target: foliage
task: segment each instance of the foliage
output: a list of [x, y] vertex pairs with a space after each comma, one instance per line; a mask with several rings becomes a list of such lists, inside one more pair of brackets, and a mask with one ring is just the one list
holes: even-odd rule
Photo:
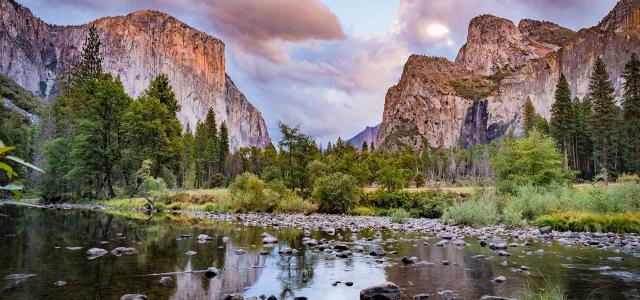
[[561, 75], [557, 84], [554, 99], [555, 100], [551, 108], [551, 116], [550, 127], [552, 136], [557, 140], [560, 146], [560, 150], [564, 153], [566, 159], [568, 159], [568, 151], [570, 151], [570, 142], [574, 133], [574, 128], [572, 103], [571, 94], [568, 83], [563, 73]]
[[536, 226], [549, 226], [556, 230], [568, 231], [566, 230], [577, 231], [605, 232], [628, 233], [640, 233], [640, 213], [634, 212], [611, 214], [579, 213], [578, 212], [568, 212], [542, 216], [535, 220]]
[[12, 146], [6, 146], [0, 139], [0, 168], [3, 172], [3, 178], [5, 175], [7, 179], [6, 182], [0, 182], [0, 191], [8, 191], [14, 194], [14, 196], [19, 197], [21, 196], [21, 193], [25, 188], [20, 179], [17, 178], [18, 174], [7, 162], [11, 161], [27, 167], [34, 170], [38, 171], [43, 172], [42, 170], [18, 157], [9, 154], [9, 152], [16, 148]]
[[533, 128], [534, 130], [536, 112], [530, 97], [527, 97], [525, 101], [523, 113], [523, 128], [525, 135], [529, 133]]
[[460, 195], [450, 192], [446, 192], [439, 190], [427, 190], [415, 192], [403, 191], [390, 192], [382, 189], [376, 191], [365, 193], [360, 203], [372, 206], [373, 207], [387, 209], [401, 208], [410, 213], [412, 217], [438, 218], [442, 215], [443, 211], [461, 197]]
[[450, 220], [454, 220], [455, 223], [476, 226], [489, 226], [497, 224], [500, 220], [500, 217], [497, 204], [492, 197], [494, 196], [493, 192], [482, 190], [477, 190], [470, 199], [464, 201], [458, 205], [447, 208], [442, 217], [445, 221]]
[[269, 212], [273, 210], [276, 204], [273, 198], [266, 190], [267, 187], [265, 183], [256, 176], [249, 173], [243, 173], [236, 178], [229, 188], [230, 198], [234, 208], [238, 211], [247, 212]]
[[557, 284], [553, 284], [547, 280], [545, 288], [534, 287], [529, 284], [525, 285], [524, 294], [522, 300], [563, 300], [567, 299], [563, 290]]
[[388, 212], [388, 215], [393, 223], [404, 223], [412, 216], [407, 211], [401, 208], [397, 208], [399, 209], [393, 209]]
[[281, 159], [281, 168], [284, 174], [283, 178], [288, 187], [294, 189], [298, 189], [303, 193], [311, 187], [308, 179], [308, 167], [309, 163], [320, 156], [319, 150], [314, 141], [308, 136], [301, 133], [299, 127], [290, 127], [283, 123], [278, 123], [282, 134], [282, 138], [278, 145], [280, 150], [278, 155]]
[[628, 146], [625, 150], [625, 159], [628, 170], [636, 174], [640, 174], [640, 60], [635, 52], [633, 53], [625, 65], [623, 75], [624, 80], [622, 105], [623, 111], [624, 129], [626, 136], [626, 143]]
[[640, 183], [640, 175], [636, 174], [622, 173], [624, 174], [619, 175], [617, 179], [616, 178], [616, 182], [623, 183]]
[[405, 177], [403, 173], [403, 169], [398, 168], [388, 162], [383, 165], [378, 174], [377, 179], [377, 183], [381, 185], [384, 189], [390, 192], [397, 191], [404, 187], [405, 183]]
[[527, 137], [520, 139], [504, 138], [491, 158], [491, 165], [496, 173], [498, 189], [502, 192], [513, 192], [517, 186], [529, 185], [540, 186], [548, 185], [556, 183], [560, 184], [564, 184], [570, 181], [572, 177], [572, 173], [566, 168], [566, 165], [557, 148], [554, 141], [546, 135], [534, 130]]
[[345, 213], [349, 211], [358, 204], [360, 197], [360, 189], [355, 178], [353, 176], [341, 173], [333, 173], [328, 175], [318, 178], [313, 193], [313, 197], [317, 204], [320, 212], [325, 213]]

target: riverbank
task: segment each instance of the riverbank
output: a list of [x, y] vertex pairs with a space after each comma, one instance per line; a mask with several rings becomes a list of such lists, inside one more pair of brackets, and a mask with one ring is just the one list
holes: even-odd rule
[[[414, 218], [408, 218], [401, 223], [395, 222], [389, 217], [381, 216], [369, 216], [313, 214], [249, 213], [215, 213], [193, 210], [167, 210], [162, 213], [173, 215], [180, 215], [216, 221], [222, 221], [249, 227], [263, 227], [278, 230], [284, 228], [293, 228], [306, 231], [319, 230], [332, 234], [341, 231], [354, 233], [371, 230], [413, 233], [422, 234], [428, 237], [438, 239], [433, 243], [444, 245], [450, 242], [455, 243], [466, 238], [475, 238], [481, 243], [504, 241], [499, 248], [519, 247], [526, 244], [528, 240], [536, 240], [547, 243], [555, 242], [567, 247], [586, 248], [624, 253], [640, 258], [640, 234], [634, 233], [557, 231], [548, 226], [539, 227], [531, 226], [516, 228], [500, 225], [477, 227], [462, 225], [447, 224], [438, 219]], [[45, 205], [49, 209], [85, 209], [106, 211], [118, 208], [101, 205], [75, 204]], [[145, 212], [144, 208], [130, 209], [128, 210]]]

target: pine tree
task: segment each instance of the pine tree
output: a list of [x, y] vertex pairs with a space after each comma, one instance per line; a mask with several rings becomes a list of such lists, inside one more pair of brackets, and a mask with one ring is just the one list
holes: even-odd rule
[[604, 174], [605, 185], [608, 181], [608, 174], [612, 174], [613, 168], [611, 159], [614, 151], [612, 137], [614, 137], [617, 129], [614, 125], [616, 121], [616, 107], [613, 94], [615, 90], [609, 80], [605, 65], [599, 57], [594, 65], [590, 82], [588, 95], [592, 101], [592, 111], [590, 131], [591, 137], [594, 143], [594, 149], [599, 165], [598, 173]]
[[205, 139], [206, 145], [205, 151], [201, 154], [205, 156], [206, 170], [206, 176], [205, 183], [209, 183], [213, 174], [214, 174], [218, 165], [218, 139], [217, 126], [214, 110], [210, 108], [207, 113], [205, 120], [203, 124], [204, 128]]
[[81, 60], [76, 70], [75, 74], [76, 80], [83, 80], [95, 78], [103, 73], [102, 65], [103, 59], [102, 55], [100, 51], [101, 42], [95, 26], [90, 26], [88, 35], [85, 40], [82, 49]]
[[555, 138], [559, 145], [561, 150], [564, 154], [566, 163], [569, 163], [569, 159], [568, 154], [570, 150], [573, 133], [573, 121], [572, 102], [568, 83], [563, 73], [561, 75], [556, 86], [555, 97], [554, 95], [555, 101], [552, 106], [551, 111], [550, 129], [553, 137]]
[[217, 157], [218, 159], [218, 170], [223, 174], [227, 174], [226, 165], [227, 160], [230, 151], [229, 146], [229, 142], [228, 129], [226, 124], [227, 123], [223, 121], [220, 127], [218, 141], [217, 145], [218, 147]]
[[527, 97], [525, 101], [524, 107], [523, 118], [523, 123], [524, 121], [523, 128], [524, 133], [526, 136], [529, 132], [529, 131], [533, 129], [535, 124], [535, 114], [536, 116], [535, 108], [530, 98], [531, 97]]
[[368, 152], [368, 145], [366, 141], [367, 140], [363, 141], [361, 148], [361, 152]]
[[626, 128], [626, 152], [625, 158], [628, 170], [640, 175], [640, 61], [636, 53], [633, 53], [627, 62], [624, 69], [623, 78], [625, 79], [622, 104], [623, 110], [623, 122]]
[[145, 94], [157, 98], [163, 104], [167, 106], [171, 114], [174, 115], [180, 110], [180, 106], [178, 103], [167, 75], [165, 74], [161, 74], [152, 80], [149, 87], [145, 90]]

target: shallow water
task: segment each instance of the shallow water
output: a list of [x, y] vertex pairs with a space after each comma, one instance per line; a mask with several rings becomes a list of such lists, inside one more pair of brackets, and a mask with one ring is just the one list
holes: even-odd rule
[[[361, 289], [388, 281], [398, 284], [408, 297], [420, 293], [436, 294], [432, 298], [442, 299], [437, 293], [448, 290], [459, 299], [477, 299], [484, 295], [492, 295], [516, 298], [521, 296], [525, 285], [535, 288], [546, 286], [545, 282], [557, 283], [574, 299], [640, 299], [640, 281], [624, 280], [593, 268], [608, 266], [613, 271], [625, 271], [636, 276], [640, 275], [640, 258], [620, 253], [605, 252], [589, 248], [565, 247], [554, 242], [550, 245], [533, 240], [532, 245], [507, 249], [513, 255], [507, 258], [499, 257], [491, 250], [480, 246], [474, 238], [466, 239], [470, 246], [456, 247], [450, 243], [444, 248], [432, 246], [440, 239], [422, 235], [385, 232], [382, 240], [365, 241], [375, 232], [359, 232], [357, 241], [352, 243], [350, 232], [338, 232], [333, 237], [324, 232], [312, 232], [312, 239], [339, 239], [340, 234], [352, 246], [356, 244], [365, 247], [365, 253], [355, 253], [349, 258], [340, 258], [313, 250], [302, 244], [302, 230], [284, 228], [279, 230], [239, 226], [228, 223], [171, 215], [158, 215], [148, 220], [144, 214], [131, 212], [101, 212], [82, 210], [56, 210], [0, 204], [0, 299], [119, 299], [123, 294], [132, 293], [146, 294], [150, 299], [220, 299], [222, 294], [241, 292], [246, 296], [274, 295], [279, 299], [291, 299], [295, 296], [305, 296], [311, 299], [357, 299]], [[86, 250], [95, 247], [110, 250], [120, 246], [136, 248], [137, 254], [118, 256], [110, 254], [91, 260], [87, 258]], [[173, 283], [167, 286], [159, 285], [160, 273], [181, 272], [203, 270], [212, 265], [222, 270], [221, 274], [209, 280], [201, 273], [172, 273]], [[404, 256], [414, 256], [434, 263], [432, 267], [404, 266], [399, 260]], [[366, 254], [372, 245], [380, 245], [387, 251], [399, 252], [379, 260]], [[262, 246], [260, 234], [265, 231], [279, 238], [279, 244], [272, 248]], [[301, 250], [297, 256], [282, 256], [277, 253], [280, 246]], [[215, 239], [201, 244], [194, 238], [203, 232]], [[523, 265], [530, 267], [530, 273], [515, 273], [509, 270]], [[22, 279], [4, 278], [12, 274], [36, 274]], [[507, 283], [497, 284], [490, 280], [501, 275], [507, 278]], [[248, 250], [246, 255], [235, 255], [235, 250], [240, 248]], [[606, 259], [613, 256], [624, 257], [621, 262]], [[53, 283], [60, 280], [68, 283], [58, 288]], [[179, 237], [184, 234], [193, 235], [193, 239]], [[186, 255], [186, 251], [196, 251], [196, 255]], [[445, 260], [452, 262], [447, 267], [441, 263]], [[66, 247], [83, 247], [79, 250], [70, 250]], [[267, 250], [269, 255], [260, 255], [261, 250]], [[343, 284], [347, 281], [353, 281], [352, 287]], [[333, 287], [335, 281], [343, 282]]]

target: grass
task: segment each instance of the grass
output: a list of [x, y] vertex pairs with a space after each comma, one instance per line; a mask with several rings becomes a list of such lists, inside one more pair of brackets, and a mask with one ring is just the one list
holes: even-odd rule
[[533, 288], [530, 284], [526, 284], [524, 288], [524, 294], [521, 300], [563, 300], [567, 298], [563, 290], [557, 285], [551, 284], [550, 282], [546, 282], [546, 286], [543, 288]]
[[412, 216], [407, 211], [401, 208], [397, 209], [393, 209], [389, 211], [389, 216], [392, 222], [397, 223], [404, 223]]
[[535, 224], [539, 226], [549, 226], [555, 230], [568, 231], [566, 230], [577, 231], [605, 232], [626, 233], [640, 233], [640, 213], [636, 212], [631, 212], [610, 214], [594, 213], [570, 212], [564, 212], [555, 214], [541, 216], [536, 219]]

